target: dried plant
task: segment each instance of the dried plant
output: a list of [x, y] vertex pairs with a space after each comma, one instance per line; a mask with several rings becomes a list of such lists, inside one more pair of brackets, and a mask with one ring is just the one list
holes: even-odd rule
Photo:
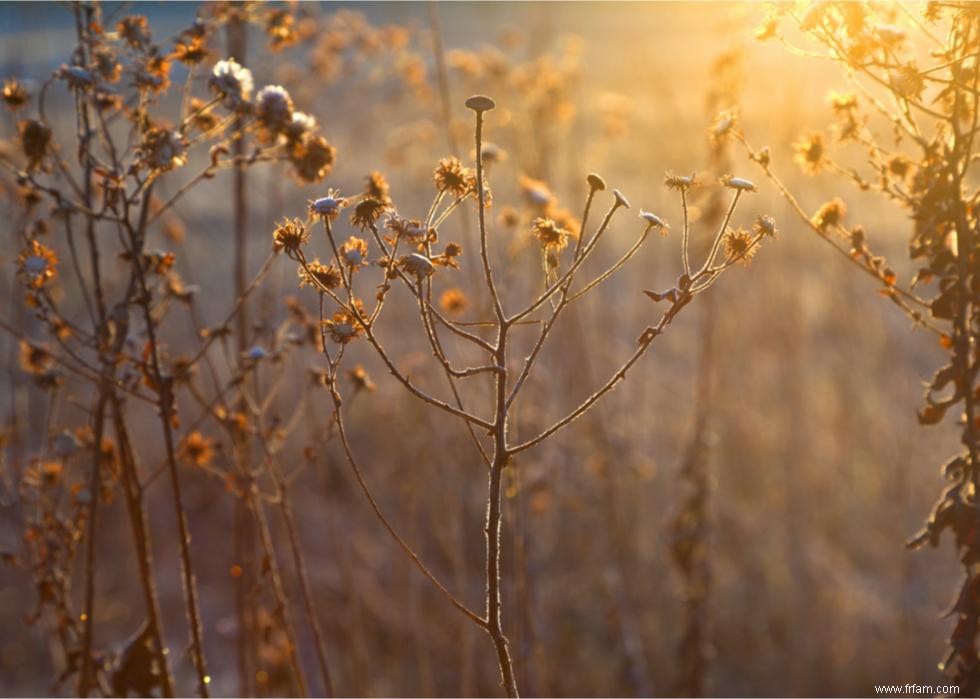
[[[876, 192], [913, 221], [908, 253], [916, 270], [907, 283], [871, 247], [876, 231], [853, 222], [858, 218], [840, 197], [824, 203], [813, 215], [775, 172], [777, 166], [768, 149], [753, 150], [737, 125], [729, 126], [809, 230], [876, 282], [881, 295], [901, 309], [917, 328], [932, 334], [946, 355], [945, 362], [927, 382], [924, 404], [917, 416], [921, 425], [935, 425], [951, 414], [961, 431], [961, 449], [941, 467], [948, 483], [922, 531], [909, 541], [909, 547], [938, 546], [943, 532], [951, 531], [965, 575], [949, 612], [957, 620], [941, 668], [965, 695], [980, 690], [980, 658], [977, 653], [980, 612], [977, 535], [980, 516], [976, 493], [980, 482], [980, 389], [977, 385], [980, 321], [977, 212], [980, 196], [973, 167], [977, 157], [976, 138], [980, 125], [980, 15], [970, 3], [929, 2], [920, 16], [899, 3], [872, 7], [869, 3], [815, 3], [802, 15], [788, 5], [775, 5], [757, 33], [758, 39], [779, 42], [796, 55], [828, 58], [840, 66], [849, 83], [849, 91], [829, 95], [834, 118], [830, 137], [822, 131], [807, 133], [794, 145], [798, 163], [808, 175], [826, 171], [864, 191]], [[789, 26], [818, 47], [803, 49], [786, 37]], [[846, 146], [864, 156], [861, 165], [850, 166]]]
[[[625, 195], [614, 189], [610, 206], [593, 234], [589, 234], [589, 214], [607, 184], [596, 174], [589, 175], [583, 215], [576, 235], [549, 217], [539, 217], [531, 224], [540, 249], [544, 290], [517, 311], [509, 311], [506, 290], [498, 286], [487, 211], [492, 200], [485, 172], [483, 141], [485, 117], [495, 106], [493, 99], [480, 95], [469, 98], [465, 105], [475, 113], [475, 169], [466, 168], [455, 157], [440, 161], [434, 172], [436, 194], [424, 219], [409, 219], [400, 214], [395, 203], [375, 198], [368, 192], [348, 200], [335, 191], [309, 203], [307, 219], [284, 220], [273, 233], [273, 247], [297, 262], [301, 282], [318, 292], [323, 353], [328, 365], [324, 377], [335, 404], [334, 419], [346, 458], [379, 520], [425, 577], [457, 609], [492, 638], [504, 689], [510, 697], [518, 692], [508, 641], [501, 624], [502, 598], [500, 568], [503, 475], [507, 469], [518, 468], [518, 456], [545, 441], [589, 411], [621, 381], [676, 316], [697, 295], [711, 286], [731, 265], [748, 260], [769, 233], [746, 234], [729, 226], [740, 197], [756, 188], [749, 180], [726, 176], [721, 183], [733, 192], [729, 206], [704, 262], [695, 270], [686, 251], [690, 231], [685, 205], [683, 270], [675, 287], [662, 292], [645, 291], [654, 302], [667, 304], [658, 322], [641, 331], [634, 353], [578, 406], [533, 436], [512, 436], [521, 427], [510, 420], [516, 402], [533, 371], [536, 359], [564, 310], [619, 271], [638, 252], [653, 230], [666, 235], [670, 226], [659, 216], [641, 211], [641, 231], [634, 244], [613, 264], [575, 289], [578, 274], [605, 235], [618, 211], [630, 207]], [[488, 471], [486, 522], [486, 600], [482, 615], [451, 593], [426, 565], [383, 513], [347, 436], [339, 379], [345, 353], [352, 342], [366, 342], [401, 386], [428, 406], [463, 421]], [[446, 317], [457, 291], [440, 308], [434, 303], [436, 283], [461, 265], [462, 247], [450, 240], [438, 252], [439, 230], [451, 213], [475, 199], [479, 226], [479, 266], [482, 270], [481, 291], [489, 297], [493, 318], [462, 322]], [[416, 302], [420, 328], [449, 385], [451, 397], [442, 398], [423, 388], [399, 368], [399, 361], [381, 335], [390, 294], [397, 288], [405, 290]], [[447, 337], [456, 337], [484, 358], [465, 367], [447, 351]], [[326, 236], [327, 265], [306, 253], [314, 228], [321, 226]], [[519, 360], [512, 349], [527, 327], [538, 330], [528, 354]], [[350, 225], [369, 236], [374, 248], [361, 237], [339, 233], [342, 210], [351, 207]], [[666, 182], [684, 201], [696, 178], [670, 176]], [[492, 386], [482, 411], [477, 404], [482, 393], [467, 384], [486, 379]], [[375, 289], [370, 306], [360, 298], [358, 289]], [[367, 277], [373, 267], [380, 276], [372, 286]]]
[[[339, 10], [322, 21], [307, 8], [235, 3], [207, 4], [190, 27], [160, 42], [143, 15], [118, 16], [91, 2], [73, 3], [75, 26], [72, 54], [32, 95], [25, 81], [7, 80], [1, 99], [17, 120], [12, 148], [0, 149], [3, 183], [16, 198], [10, 228], [16, 240], [16, 279], [23, 301], [0, 327], [18, 342], [19, 363], [45, 407], [10, 428], [18, 447], [3, 454], [3, 488], [13, 499], [24, 546], [3, 559], [31, 576], [39, 603], [27, 620], [49, 631], [61, 670], [57, 682], [80, 696], [149, 695], [211, 694], [214, 673], [233, 674], [208, 651], [212, 608], [232, 607], [238, 693], [248, 696], [334, 694], [333, 658], [358, 649], [330, 653], [318, 606], [324, 604], [307, 567], [293, 496], [297, 479], [336, 452], [344, 457], [377, 520], [440, 596], [490, 636], [504, 691], [517, 697], [518, 678], [503, 625], [505, 485], [528, 455], [598, 405], [622, 381], [684, 308], [734, 266], [747, 264], [775, 227], [762, 215], [750, 231], [732, 226], [737, 206], [756, 189], [752, 181], [715, 172], [709, 177], [667, 175], [666, 186], [680, 198], [683, 219], [676, 283], [666, 290], [632, 290], [652, 319], [637, 329], [636, 347], [576, 405], [541, 426], [522, 410], [546, 346], [569, 308], [624, 271], [654, 235], [671, 229], [662, 216], [640, 211], [637, 237], [610, 262], [598, 264], [629, 201], [593, 173], [584, 178], [581, 218], [562, 205], [547, 183], [555, 147], [539, 131], [554, 117], [570, 120], [578, 48], [512, 65], [443, 50], [436, 10], [428, 33], [399, 26], [374, 27], [357, 14]], [[355, 356], [362, 354], [380, 361], [398, 386], [436, 415], [463, 425], [487, 481], [483, 609], [478, 610], [446, 585], [384, 509], [349, 431], [351, 404], [381, 391]], [[380, 68], [442, 123], [451, 152], [434, 167], [435, 194], [424, 216], [393, 195], [385, 175], [372, 170], [361, 193], [351, 196], [322, 184], [333, 172], [339, 153], [318, 126], [310, 80], [260, 86], [251, 70], [261, 53], [306, 48], [318, 80], [355, 83]], [[474, 167], [467, 166], [448, 79], [478, 68], [517, 103], [540, 138], [513, 185], [523, 202], [497, 210], [490, 188], [490, 166], [504, 160], [504, 150], [483, 138], [496, 103], [487, 96], [471, 96]], [[114, 639], [96, 594], [116, 572], [109, 547], [119, 540], [106, 511], [117, 497], [123, 502], [142, 601], [142, 620]], [[193, 550], [189, 501], [203, 492], [232, 504], [227, 599], [210, 600], [198, 584], [211, 562]], [[301, 215], [282, 218], [282, 200], [265, 202], [278, 218], [270, 252], [256, 265], [249, 260], [249, 231], [257, 206], [248, 196], [261, 164], [272, 182], [323, 187]], [[209, 225], [181, 214], [188, 201], [231, 220], [221, 253], [180, 250], [189, 229]], [[199, 261], [230, 290], [218, 316], [177, 270]], [[155, 555], [175, 550], [185, 622], [169, 616]], [[710, 237], [694, 239], [688, 205], [702, 191], [719, 205]], [[446, 384], [442, 393], [412, 366], [406, 318]], [[282, 256], [297, 262], [297, 296], [283, 297], [268, 279]], [[187, 672], [166, 631], [185, 623], [187, 634]], [[418, 45], [422, 34], [433, 37], [434, 82]], [[166, 503], [172, 531], [151, 520], [151, 503]], [[327, 395], [333, 414], [317, 415], [317, 399]], [[604, 118], [618, 123], [619, 106], [604, 104]], [[585, 342], [601, 343], [605, 333], [585, 329]], [[258, 26], [268, 42], [261, 50], [251, 38]], [[513, 126], [515, 143], [535, 136]], [[286, 308], [281, 319], [262, 302]]]

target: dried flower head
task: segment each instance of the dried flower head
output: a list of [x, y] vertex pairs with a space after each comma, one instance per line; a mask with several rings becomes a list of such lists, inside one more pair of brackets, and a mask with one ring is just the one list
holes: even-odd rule
[[199, 431], [195, 430], [186, 436], [180, 446], [179, 453], [180, 457], [195, 466], [203, 468], [209, 466], [213, 460], [215, 453], [215, 443], [212, 439], [207, 438]]
[[437, 235], [435, 230], [431, 228], [426, 228], [420, 220], [414, 219], [408, 219], [396, 216], [391, 216], [386, 223], [386, 228], [392, 232], [395, 239], [404, 239], [412, 244], [421, 246], [427, 243], [431, 243], [437, 241]]
[[658, 229], [663, 236], [667, 235], [670, 227], [669, 224], [660, 217], [653, 213], [641, 210], [640, 215], [639, 216], [648, 223], [650, 227]]
[[716, 146], [722, 143], [728, 135], [735, 127], [738, 121], [738, 114], [736, 110], [727, 110], [718, 115], [714, 123], [709, 130], [709, 139], [712, 144]]
[[414, 275], [419, 277], [430, 276], [434, 271], [434, 262], [424, 255], [419, 253], [412, 253], [399, 259], [398, 264], [401, 269], [408, 274]]
[[187, 161], [187, 141], [179, 130], [154, 127], [145, 131], [139, 150], [141, 162], [149, 169], [154, 172], [161, 172], [171, 170], [183, 166]]
[[308, 240], [310, 235], [304, 223], [298, 218], [292, 219], [285, 219], [276, 226], [273, 235], [273, 248], [274, 252], [286, 251], [287, 254], [291, 255], [297, 252]]
[[53, 368], [54, 362], [54, 357], [45, 346], [22, 340], [19, 347], [19, 359], [21, 368], [27, 373], [37, 377], [46, 374]]
[[558, 225], [555, 221], [549, 218], [538, 217], [533, 221], [533, 232], [540, 242], [542, 247], [546, 250], [557, 251], [564, 249], [567, 245], [569, 235], [567, 230]]
[[300, 286], [310, 286], [319, 289], [334, 289], [340, 286], [343, 281], [340, 270], [334, 264], [326, 265], [322, 264], [319, 259], [315, 259], [304, 266], [300, 265], [297, 270], [300, 281]]
[[187, 65], [196, 65], [202, 62], [207, 58], [209, 54], [204, 37], [199, 35], [185, 35], [180, 37], [176, 40], [172, 54], [173, 58]]
[[310, 215], [315, 218], [335, 220], [338, 217], [341, 209], [347, 206], [347, 201], [339, 195], [339, 191], [330, 188], [326, 196], [310, 201], [308, 208]]
[[720, 184], [728, 188], [740, 191], [744, 191], [755, 192], [757, 189], [755, 184], [750, 180], [743, 178], [734, 177], [730, 175], [724, 175], [720, 180]]
[[47, 283], [56, 277], [58, 260], [56, 253], [36, 239], [32, 239], [19, 255], [17, 263], [18, 270], [28, 287], [32, 289], [39, 289]]
[[389, 208], [387, 204], [378, 199], [369, 197], [363, 199], [354, 207], [354, 211], [351, 216], [351, 224], [363, 230], [374, 225]]
[[0, 97], [4, 103], [10, 110], [15, 111], [26, 105], [30, 99], [30, 95], [27, 89], [21, 82], [14, 78], [5, 80]]
[[374, 199], [387, 205], [391, 205], [390, 185], [382, 173], [377, 171], [372, 171], [366, 178], [364, 193], [365, 197]]
[[765, 215], [759, 214], [753, 224], [753, 230], [756, 234], [771, 237], [775, 237], [778, 231], [777, 230], [775, 220], [771, 215]]
[[328, 175], [332, 168], [336, 157], [336, 149], [321, 136], [308, 136], [294, 148], [290, 155], [290, 159], [294, 166], [296, 174], [302, 181], [309, 183], [319, 182]]
[[687, 191], [698, 184], [696, 173], [686, 176], [681, 176], [668, 172], [665, 176], [665, 185], [669, 190]]
[[729, 261], [736, 261], [747, 266], [757, 250], [759, 246], [753, 244], [753, 236], [742, 228], [736, 229], [729, 228], [723, 236], [723, 243], [725, 252]]
[[604, 191], [606, 188], [606, 184], [602, 177], [595, 173], [590, 173], [586, 179], [589, 186], [592, 191]]
[[828, 229], [841, 225], [846, 214], [847, 209], [845, 204], [840, 198], [836, 198], [823, 204], [814, 215], [811, 220], [814, 225], [822, 232], [826, 233]]
[[284, 131], [292, 122], [293, 110], [293, 102], [288, 92], [281, 85], [267, 85], [260, 90], [256, 96], [255, 103], [255, 115], [261, 125], [274, 132]]
[[457, 288], [450, 288], [443, 292], [439, 299], [440, 308], [449, 315], [458, 316], [468, 307], [468, 300], [464, 292]]
[[458, 158], [453, 157], [440, 160], [434, 172], [434, 180], [437, 190], [441, 192], [448, 192], [456, 196], [462, 196], [469, 192], [474, 179], [474, 173], [468, 168], [464, 168]]
[[[357, 315], [346, 309], [338, 309], [329, 320], [323, 321], [323, 324], [329, 333], [332, 339], [339, 344], [346, 344], [360, 335], [363, 331], [363, 327], [358, 320]], [[362, 302], [356, 299], [355, 304], [358, 314], [363, 318]]]
[[352, 236], [340, 247], [340, 252], [342, 260], [346, 265], [353, 269], [357, 269], [366, 264], [368, 255], [368, 246], [365, 240]]
[[151, 32], [149, 24], [146, 17], [142, 15], [131, 15], [124, 18], [117, 23], [116, 30], [120, 36], [131, 48], [138, 49], [142, 49], [148, 46], [151, 40]]
[[254, 84], [251, 72], [242, 66], [233, 58], [221, 60], [214, 65], [209, 81], [210, 87], [220, 96], [224, 99], [225, 106], [231, 109], [236, 109], [249, 100]]

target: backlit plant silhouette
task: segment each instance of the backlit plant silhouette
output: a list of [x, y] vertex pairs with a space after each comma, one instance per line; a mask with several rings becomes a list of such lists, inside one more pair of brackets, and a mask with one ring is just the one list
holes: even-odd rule
[[[900, 4], [874, 6], [856, 3], [814, 3], [801, 15], [789, 5], [775, 5], [757, 33], [759, 40], [780, 42], [796, 55], [825, 57], [838, 63], [849, 81], [849, 92], [832, 93], [829, 102], [834, 115], [833, 140], [821, 131], [805, 134], [795, 145], [797, 161], [808, 174], [829, 170], [862, 190], [878, 193], [913, 221], [908, 254], [916, 269], [906, 283], [871, 247], [877, 232], [869, 221], [867, 231], [841, 198], [833, 198], [811, 215], [779, 177], [769, 149], [753, 150], [736, 126], [733, 131], [808, 228], [878, 284], [880, 293], [904, 312], [916, 326], [933, 335], [948, 359], [927, 382], [924, 404], [917, 414], [921, 425], [936, 425], [948, 416], [960, 427], [960, 446], [941, 468], [948, 483], [922, 530], [908, 542], [911, 548], [939, 545], [943, 532], [951, 532], [965, 574], [949, 612], [956, 620], [941, 669], [967, 695], [980, 690], [980, 659], [977, 646], [980, 629], [980, 506], [977, 501], [980, 482], [980, 388], [976, 385], [980, 359], [980, 236], [977, 229], [980, 198], [975, 171], [980, 115], [980, 9], [971, 3], [929, 2], [920, 17]], [[781, 29], [787, 25], [799, 30], [820, 49], [817, 53], [790, 43]], [[862, 153], [864, 162], [856, 168], [845, 164], [845, 145]]]
[[[544, 215], [533, 220], [533, 233], [539, 242], [544, 290], [512, 312], [507, 290], [497, 287], [487, 210], [491, 200], [483, 159], [484, 118], [495, 106], [490, 97], [473, 96], [465, 104], [475, 115], [476, 169], [465, 168], [455, 157], [440, 161], [434, 173], [436, 194], [424, 219], [402, 217], [395, 203], [369, 179], [368, 191], [349, 200], [334, 190], [310, 203], [306, 219], [286, 219], [273, 231], [274, 248], [298, 262], [300, 282], [318, 292], [323, 353], [328, 365], [325, 378], [335, 405], [334, 419], [348, 461], [379, 520], [425, 577], [464, 615], [487, 632], [493, 642], [503, 686], [510, 697], [519, 692], [506, 636], [501, 624], [502, 595], [500, 582], [503, 479], [506, 468], [519, 468], [519, 455], [547, 440], [587, 412], [614, 389], [683, 308], [735, 264], [748, 262], [764, 238], [775, 233], [769, 217], [759, 217], [752, 233], [728, 226], [742, 195], [756, 190], [749, 180], [726, 176], [720, 183], [733, 192], [727, 211], [705, 259], [695, 269], [688, 254], [687, 194], [697, 183], [695, 176], [667, 176], [666, 186], [679, 192], [684, 207], [682, 271], [673, 289], [645, 292], [650, 299], [665, 306], [658, 321], [640, 332], [635, 350], [609, 378], [578, 405], [535, 435], [516, 435], [520, 428], [509, 417], [544, 345], [564, 309], [618, 272], [639, 250], [653, 230], [666, 235], [670, 226], [658, 215], [642, 211], [639, 237], [614, 264], [578, 285], [578, 273], [608, 231], [617, 212], [630, 207], [625, 195], [614, 189], [610, 206], [590, 234], [590, 212], [607, 186], [601, 177], [590, 173], [582, 220], [571, 230]], [[411, 394], [430, 407], [463, 421], [487, 469], [488, 487], [486, 518], [486, 599], [482, 615], [459, 599], [430, 571], [382, 511], [367, 482], [365, 472], [347, 439], [339, 377], [346, 349], [353, 342], [367, 342], [394, 378]], [[462, 324], [446, 315], [461, 298], [459, 290], [442, 295], [442, 307], [435, 303], [437, 281], [460, 266], [463, 250], [457, 242], [440, 243], [439, 229], [452, 212], [475, 199], [479, 225], [478, 264], [482, 271], [481, 290], [489, 300], [490, 318]], [[387, 300], [396, 288], [408, 293], [417, 305], [419, 326], [450, 387], [450, 397], [442, 398], [418, 386], [400, 367], [389, 343], [382, 338]], [[483, 358], [466, 367], [447, 350], [446, 337], [455, 337]], [[328, 263], [307, 256], [307, 247], [322, 226]], [[515, 357], [516, 334], [531, 331], [533, 338], [529, 353]], [[339, 232], [342, 211], [351, 207], [350, 224], [369, 239]], [[486, 378], [493, 388], [480, 406], [480, 393], [463, 384]], [[372, 268], [377, 269], [373, 285], [367, 277]], [[365, 304], [364, 291], [373, 292], [373, 298]], [[550, 195], [542, 198], [542, 206], [551, 206]]]

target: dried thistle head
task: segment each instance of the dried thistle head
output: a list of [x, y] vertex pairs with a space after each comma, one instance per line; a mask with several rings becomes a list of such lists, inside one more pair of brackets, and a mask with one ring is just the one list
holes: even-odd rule
[[333, 264], [325, 265], [321, 263], [319, 259], [315, 259], [305, 265], [300, 265], [297, 270], [300, 282], [300, 286], [309, 286], [319, 289], [334, 289], [340, 286], [343, 280], [341, 275], [341, 271]]
[[386, 205], [390, 205], [391, 201], [390, 186], [387, 180], [381, 172], [377, 171], [372, 171], [366, 178], [364, 193], [365, 197], [374, 199]]
[[743, 178], [735, 177], [729, 174], [725, 174], [719, 181], [721, 185], [730, 189], [746, 192], [753, 192], [757, 191], [756, 185], [750, 180]]
[[[328, 175], [332, 168], [336, 158], [336, 149], [322, 136], [307, 135], [304, 139], [293, 148], [290, 153], [290, 159], [295, 169], [295, 173], [300, 180], [307, 183], [313, 183], [318, 182]], [[294, 112], [294, 123], [296, 117]]]
[[144, 49], [150, 44], [152, 35], [151, 31], [147, 18], [142, 15], [131, 15], [123, 18], [116, 24], [116, 31], [125, 42], [133, 49]]
[[472, 186], [475, 180], [475, 173], [468, 168], [463, 167], [460, 161], [455, 157], [440, 159], [433, 176], [436, 188], [440, 192], [448, 192], [456, 196], [463, 196], [472, 190]]
[[[333, 341], [339, 344], [345, 344], [362, 335], [363, 329], [355, 314], [345, 309], [338, 309], [329, 320], [323, 320], [323, 326], [327, 330]], [[363, 304], [359, 299], [354, 301], [358, 312], [363, 318]]]
[[722, 241], [726, 255], [729, 261], [736, 261], [743, 265], [747, 266], [751, 261], [759, 246], [753, 244], [753, 236], [747, 231], [741, 228], [735, 229], [729, 228], [723, 236]]
[[753, 232], [759, 235], [770, 237], [775, 237], [778, 231], [777, 231], [775, 219], [770, 215], [759, 214], [753, 224]]
[[175, 41], [174, 48], [171, 55], [175, 59], [186, 65], [191, 66], [197, 65], [203, 62], [210, 55], [206, 44], [205, 37], [197, 35], [186, 35], [180, 37]]
[[18, 271], [27, 286], [32, 289], [39, 289], [56, 277], [57, 273], [58, 258], [56, 253], [36, 239], [31, 239], [18, 256], [17, 265]]
[[215, 442], [205, 436], [199, 431], [195, 430], [186, 436], [179, 449], [179, 453], [180, 457], [192, 465], [203, 468], [209, 466], [213, 460], [215, 455]]
[[310, 201], [308, 207], [309, 214], [313, 217], [323, 220], [334, 220], [339, 216], [341, 209], [347, 206], [347, 200], [340, 196], [339, 190], [329, 189], [326, 196]]
[[340, 248], [339, 252], [343, 263], [352, 269], [358, 269], [367, 264], [368, 250], [367, 241], [352, 235]]
[[383, 200], [371, 197], [361, 199], [356, 205], [350, 219], [352, 224], [362, 230], [374, 225], [387, 210], [389, 207]]
[[297, 218], [285, 219], [278, 224], [273, 233], [273, 250], [277, 253], [284, 250], [287, 254], [292, 255], [299, 251], [301, 247], [307, 243], [310, 235], [303, 221]]
[[814, 225], [822, 232], [826, 233], [828, 229], [841, 225], [846, 214], [847, 210], [846, 204], [839, 198], [836, 198], [823, 204], [814, 215], [811, 220]]
[[238, 109], [248, 101], [254, 86], [252, 75], [250, 71], [242, 66], [233, 58], [217, 61], [213, 68], [208, 83], [212, 90], [219, 96], [223, 98], [226, 107], [230, 109]]
[[568, 231], [557, 224], [554, 220], [549, 218], [540, 217], [533, 220], [533, 233], [538, 239], [543, 249], [554, 252], [560, 251], [567, 246], [569, 235]]
[[178, 168], [186, 164], [188, 144], [182, 133], [178, 130], [153, 127], [143, 132], [143, 139], [139, 148], [139, 154], [140, 162], [152, 172], [163, 172]]
[[681, 176], [670, 172], [666, 173], [664, 182], [667, 189], [686, 192], [699, 184], [695, 172], [688, 176]]
[[293, 112], [293, 101], [287, 90], [279, 85], [267, 85], [257, 93], [255, 101], [255, 115], [260, 125], [275, 134], [285, 130], [292, 122]]
[[30, 94], [26, 87], [20, 81], [15, 78], [5, 79], [0, 98], [10, 111], [15, 111], [27, 105], [30, 100]]
[[399, 259], [398, 265], [402, 270], [408, 274], [419, 277], [425, 277], [430, 275], [434, 272], [435, 268], [432, 260], [424, 255], [419, 253], [411, 253]]

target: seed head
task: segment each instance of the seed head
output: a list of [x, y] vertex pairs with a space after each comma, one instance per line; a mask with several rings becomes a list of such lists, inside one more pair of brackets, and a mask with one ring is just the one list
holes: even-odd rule
[[290, 155], [290, 159], [294, 166], [297, 177], [304, 182], [309, 183], [318, 182], [328, 175], [332, 168], [336, 158], [336, 149], [321, 136], [307, 135], [302, 141], [294, 147]]
[[606, 188], [606, 184], [602, 177], [595, 173], [590, 173], [586, 178], [591, 190], [594, 191], [604, 191]]
[[689, 176], [681, 176], [668, 172], [665, 176], [665, 186], [669, 189], [681, 191], [686, 191], [698, 184], [696, 177], [696, 173], [693, 173]]
[[280, 85], [269, 85], [262, 88], [256, 96], [256, 107], [255, 112], [257, 120], [265, 127], [276, 132], [281, 131], [291, 124], [293, 113], [293, 103], [289, 93]]
[[406, 273], [422, 277], [431, 275], [434, 270], [433, 262], [427, 257], [418, 253], [412, 253], [399, 259], [399, 265]]
[[284, 250], [287, 254], [292, 255], [300, 250], [301, 247], [307, 243], [310, 235], [306, 228], [305, 224], [298, 218], [292, 219], [285, 219], [278, 224], [273, 234], [273, 250], [277, 253]]
[[778, 231], [777, 230], [774, 218], [770, 215], [763, 215], [759, 214], [753, 224], [753, 230], [756, 234], [771, 237], [775, 237]]
[[728, 188], [740, 191], [746, 191], [753, 192], [757, 191], [756, 185], [750, 180], [743, 178], [734, 177], [730, 175], [726, 175], [720, 178], [720, 184]]
[[630, 208], [629, 202], [623, 194], [618, 189], [614, 189], [613, 192], [618, 206], [622, 206], [626, 208]]
[[437, 190], [441, 192], [449, 192], [457, 196], [462, 196], [472, 189], [472, 185], [475, 181], [475, 175], [470, 169], [464, 168], [457, 158], [453, 157], [440, 160], [434, 173], [434, 180]]
[[534, 234], [539, 240], [543, 248], [547, 251], [559, 251], [563, 249], [567, 246], [568, 238], [568, 231], [561, 227], [552, 219], [539, 217], [533, 221], [533, 230]]
[[342, 281], [341, 271], [333, 264], [327, 265], [323, 265], [319, 259], [315, 259], [304, 266], [300, 265], [297, 270], [300, 282], [300, 286], [309, 286], [319, 289], [334, 289], [341, 285]]
[[55, 252], [37, 240], [33, 238], [18, 256], [18, 269], [28, 287], [32, 289], [39, 289], [57, 276], [58, 259]]
[[363, 230], [376, 223], [388, 208], [388, 205], [378, 199], [372, 198], [364, 198], [354, 207], [354, 211], [351, 217], [351, 223], [355, 226]]
[[826, 233], [829, 228], [841, 225], [846, 214], [847, 208], [844, 202], [839, 198], [835, 198], [821, 206], [811, 220], [814, 225], [822, 232]]
[[723, 240], [724, 249], [729, 260], [738, 262], [747, 266], [757, 250], [759, 246], [751, 244], [753, 239], [751, 234], [743, 229], [733, 229], [729, 228], [724, 235]]
[[495, 108], [495, 102], [489, 97], [482, 95], [474, 95], [467, 99], [465, 103], [466, 107], [476, 112], [480, 113], [491, 110]]
[[367, 264], [368, 248], [366, 241], [352, 235], [340, 248], [341, 257], [344, 263], [353, 269], [357, 269], [366, 264]]
[[243, 103], [247, 102], [252, 91], [254, 84], [251, 72], [242, 66], [233, 58], [221, 60], [214, 65], [209, 82], [210, 87], [220, 96], [224, 98], [226, 107], [233, 109], [239, 108]]
[[670, 226], [660, 217], [653, 213], [641, 210], [639, 217], [643, 219], [653, 228], [657, 228], [664, 237], [668, 234]]
[[339, 196], [339, 190], [329, 189], [327, 196], [316, 199], [309, 203], [309, 212], [311, 216], [325, 220], [328, 219], [332, 220], [338, 217], [341, 209], [347, 205], [347, 200]]

